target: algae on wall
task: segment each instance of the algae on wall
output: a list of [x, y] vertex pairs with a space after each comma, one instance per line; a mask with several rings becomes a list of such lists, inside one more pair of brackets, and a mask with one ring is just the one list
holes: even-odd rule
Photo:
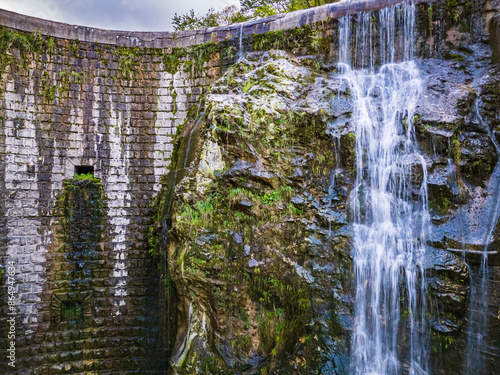
[[94, 303], [102, 304], [102, 297], [99, 286], [96, 281], [104, 270], [102, 264], [104, 260], [102, 254], [103, 233], [105, 233], [106, 220], [103, 216], [105, 201], [100, 180], [95, 178], [91, 175], [78, 174], [72, 179], [64, 182], [64, 192], [58, 197], [58, 208], [61, 218], [56, 227], [56, 231], [60, 246], [55, 257], [64, 261], [61, 269], [49, 272], [50, 289], [55, 291], [52, 296], [51, 311], [51, 331], [56, 332], [76, 328], [81, 330], [81, 334], [90, 337], [90, 328], [94, 313]]

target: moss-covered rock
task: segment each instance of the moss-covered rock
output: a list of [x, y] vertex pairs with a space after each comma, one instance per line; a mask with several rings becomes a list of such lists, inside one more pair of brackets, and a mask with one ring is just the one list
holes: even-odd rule
[[[177, 294], [177, 335], [171, 359], [172, 371], [177, 374], [281, 374], [348, 373], [350, 332], [352, 323], [352, 296], [351, 227], [349, 221], [348, 197], [356, 173], [355, 134], [351, 118], [353, 102], [350, 90], [332, 65], [308, 55], [297, 58], [284, 51], [273, 50], [265, 52], [252, 52], [228, 69], [207, 93], [197, 121], [187, 122], [177, 139], [171, 171], [165, 184], [156, 221], [157, 243], [162, 242], [160, 220], [165, 214], [168, 225], [168, 274]], [[490, 204], [495, 193], [494, 180], [497, 157], [492, 141], [498, 132], [498, 79], [487, 58], [489, 52], [485, 46], [466, 46], [472, 35], [467, 29], [465, 38], [442, 40], [442, 58], [421, 61], [423, 90], [412, 122], [402, 116], [403, 127], [415, 126], [416, 138], [423, 156], [422, 167], [412, 168], [412, 177], [420, 183], [427, 180], [431, 226], [425, 271], [428, 310], [426, 317], [431, 338], [431, 363], [438, 370], [441, 357], [456, 361], [465, 343], [464, 329], [469, 301], [469, 274], [465, 265], [453, 252], [460, 250], [477, 252], [482, 249]], [[255, 51], [270, 45], [294, 52], [296, 47], [284, 40], [282, 32], [256, 38]], [[450, 3], [440, 6], [448, 20], [471, 4]], [[447, 27], [452, 31], [468, 25], [460, 13]], [[430, 26], [434, 25], [433, 7], [429, 7]], [[464, 236], [464, 220], [470, 220]]]
[[349, 255], [349, 236], [345, 233], [348, 180], [341, 171], [335, 174], [336, 156], [329, 129], [335, 118], [330, 110], [333, 86], [327, 76], [314, 73], [283, 52], [252, 53], [247, 61], [236, 64], [212, 88], [206, 99], [202, 134], [195, 146], [195, 157], [176, 186], [171, 214], [172, 228], [169, 233], [168, 260], [170, 274], [179, 294], [179, 330], [171, 362], [175, 373], [241, 373], [247, 371], [259, 371], [263, 374], [315, 373], [324, 366], [338, 368], [346, 361], [346, 334], [349, 306], [341, 301], [350, 291], [351, 261]]

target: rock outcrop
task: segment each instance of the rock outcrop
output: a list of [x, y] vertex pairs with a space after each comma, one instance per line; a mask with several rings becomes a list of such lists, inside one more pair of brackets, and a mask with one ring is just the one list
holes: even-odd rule
[[[353, 293], [348, 198], [355, 174], [353, 158], [354, 133], [349, 120], [352, 109], [349, 90], [332, 66], [308, 67], [308, 58], [296, 58], [282, 51], [249, 54], [225, 73], [206, 97], [202, 134], [197, 145], [196, 157], [187, 168], [186, 176], [176, 185], [168, 247], [170, 274], [179, 294], [180, 326], [172, 363], [177, 373], [211, 372], [236, 373], [259, 369], [272, 373], [340, 373], [346, 368]], [[419, 141], [428, 161], [430, 211], [432, 216], [431, 245], [427, 252], [428, 295], [435, 350], [446, 350], [462, 335], [467, 306], [469, 275], [467, 267], [453, 249], [477, 249], [483, 242], [464, 241], [456, 235], [465, 230], [455, 218], [472, 203], [478, 212], [476, 226], [485, 232], [489, 218], [486, 214], [494, 190], [487, 190], [498, 158], [489, 135], [493, 132], [484, 102], [497, 99], [489, 94], [497, 84], [491, 67], [477, 68], [478, 62], [468, 55], [470, 64], [441, 59], [421, 61], [425, 89], [419, 103], [415, 120]]]
[[[170, 176], [182, 174], [176, 181], [169, 218], [168, 265], [170, 281], [175, 285], [178, 305], [178, 330], [171, 361], [174, 373], [344, 374], [348, 372], [353, 302], [352, 233], [348, 198], [356, 175], [351, 93], [331, 61], [308, 55], [301, 56], [280, 50], [250, 53], [230, 68], [211, 88], [199, 110], [201, 125], [195, 141], [190, 139], [191, 154], [188, 165], [173, 167]], [[500, 99], [498, 68], [493, 64], [491, 48], [470, 36], [455, 40], [456, 45], [444, 42], [439, 55], [418, 60], [424, 85], [414, 119], [417, 141], [426, 159], [431, 223], [425, 266], [428, 319], [431, 335], [431, 360], [433, 373], [461, 373], [465, 355], [471, 275], [466, 261], [475, 270], [486, 241], [489, 246], [492, 276], [499, 273], [495, 267], [499, 237], [498, 229], [486, 239], [494, 215], [492, 207], [498, 198], [498, 155], [494, 144], [500, 140], [498, 108]], [[487, 367], [490, 374], [500, 350], [493, 343]], [[491, 308], [498, 303], [496, 281], [492, 280]], [[499, 323], [490, 318], [489, 335], [499, 331]], [[177, 139], [177, 147], [186, 148], [188, 136]], [[422, 179], [423, 171], [415, 167], [415, 179]]]

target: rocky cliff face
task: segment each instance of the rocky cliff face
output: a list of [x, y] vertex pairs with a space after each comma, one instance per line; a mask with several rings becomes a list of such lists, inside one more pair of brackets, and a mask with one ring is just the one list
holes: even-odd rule
[[[172, 341], [171, 366], [175, 374], [254, 374], [341, 374], [349, 372], [349, 343], [353, 320], [352, 228], [348, 198], [356, 175], [351, 92], [330, 59], [273, 50], [265, 52], [252, 52], [233, 66], [213, 85], [194, 120], [177, 137], [176, 157], [157, 209], [167, 215], [162, 230], [170, 229], [162, 250], [166, 251], [171, 300], [178, 305], [176, 339]], [[487, 37], [477, 38], [473, 31], [485, 24], [463, 21], [455, 12], [471, 4], [443, 4], [434, 12], [448, 10], [448, 26], [440, 28], [432, 7], [420, 8], [419, 67], [424, 86], [413, 121], [419, 146], [426, 162], [427, 171], [415, 166], [414, 177], [418, 181], [427, 173], [431, 222], [425, 265], [432, 373], [446, 374], [464, 373], [468, 337], [473, 336], [471, 311], [478, 310], [481, 256], [486, 244], [489, 252], [489, 306], [486, 310], [488, 331], [485, 373], [493, 374], [500, 352], [496, 338], [500, 337], [500, 325], [495, 314], [500, 303], [498, 257], [500, 234], [497, 222], [500, 181], [496, 143], [500, 141], [500, 73]]]
[[213, 87], [205, 102], [204, 125], [197, 147], [196, 157], [187, 168], [185, 176], [176, 186], [172, 211], [172, 229], [169, 235], [168, 251], [171, 276], [177, 288], [181, 307], [179, 333], [172, 359], [173, 366], [186, 373], [198, 371], [229, 373], [262, 367], [272, 373], [289, 373], [292, 369], [317, 368], [322, 363], [335, 368], [342, 364], [343, 332], [349, 321], [350, 259], [349, 254], [346, 202], [348, 194], [348, 173], [339, 168], [337, 173], [331, 173], [342, 163], [339, 149], [336, 156], [333, 145], [332, 99], [347, 105], [334, 111], [337, 116], [346, 116], [349, 111], [346, 86], [329, 78], [324, 72], [313, 72], [300, 61], [281, 51], [248, 54], [246, 61], [235, 65]]

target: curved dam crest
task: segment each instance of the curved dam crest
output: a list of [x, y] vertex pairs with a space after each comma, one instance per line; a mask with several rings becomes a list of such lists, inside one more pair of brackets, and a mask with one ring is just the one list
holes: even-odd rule
[[[212, 41], [217, 42], [237, 38], [241, 28], [244, 35], [260, 34], [272, 31], [291, 29], [360, 12], [377, 10], [400, 2], [393, 0], [372, 0], [368, 1], [357, 0], [353, 1], [333, 3], [309, 9], [276, 15], [232, 25], [196, 30], [169, 32], [171, 31], [147, 32], [108, 30], [83, 26], [74, 25], [27, 16], [8, 11], [2, 9], [1, 25], [18, 30], [30, 32], [37, 30], [42, 34], [64, 39], [77, 39], [81, 41], [114, 45], [128, 47], [146, 47], [155, 48], [178, 47], [187, 47]], [[429, 3], [429, 0], [420, 0], [415, 3], [425, 2]]]

